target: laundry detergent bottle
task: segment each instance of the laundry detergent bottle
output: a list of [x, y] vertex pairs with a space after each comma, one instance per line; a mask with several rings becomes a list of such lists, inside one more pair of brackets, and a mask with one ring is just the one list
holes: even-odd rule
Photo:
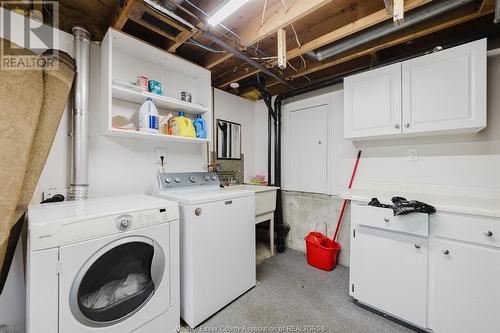
[[188, 137], [196, 137], [196, 133], [193, 125], [191, 120], [189, 118], [185, 117], [185, 113], [183, 112], [179, 112], [177, 118], [175, 118], [175, 123], [177, 130], [177, 131], [176, 135]]
[[158, 134], [159, 132], [158, 128], [159, 124], [158, 119], [158, 112], [151, 98], [148, 97], [145, 102], [141, 106], [139, 112], [139, 129], [140, 131], [154, 134]]
[[195, 129], [197, 139], [198, 138], [207, 138], [207, 134], [206, 123], [205, 121], [199, 113], [196, 117], [197, 118], [193, 120], [193, 125]]

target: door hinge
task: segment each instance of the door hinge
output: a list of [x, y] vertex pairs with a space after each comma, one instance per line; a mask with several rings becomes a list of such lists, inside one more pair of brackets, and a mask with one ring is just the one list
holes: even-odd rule
[[354, 239], [356, 235], [356, 231], [354, 228], [353, 230], [353, 237]]
[[352, 284], [351, 287], [352, 292], [354, 292], [354, 284]]
[[61, 262], [59, 261], [57, 261], [56, 266], [56, 273], [59, 275], [61, 272]]

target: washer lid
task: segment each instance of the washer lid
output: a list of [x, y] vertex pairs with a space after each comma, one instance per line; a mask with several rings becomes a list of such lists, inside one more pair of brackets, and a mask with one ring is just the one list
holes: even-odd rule
[[84, 220], [100, 217], [126, 213], [130, 212], [157, 209], [166, 209], [168, 221], [178, 219], [178, 209], [176, 203], [158, 199], [147, 195], [130, 195], [128, 196], [119, 196], [95, 198], [78, 201], [66, 201], [58, 203], [54, 203], [31, 205], [28, 210], [28, 220], [30, 225], [39, 224], [59, 224]]
[[219, 201], [234, 199], [242, 197], [248, 197], [255, 196], [255, 192], [246, 190], [222, 188], [216, 187], [218, 188], [196, 188], [169, 190], [153, 193], [152, 195], [159, 198], [163, 198], [176, 201], [180, 204], [189, 205], [194, 205]]

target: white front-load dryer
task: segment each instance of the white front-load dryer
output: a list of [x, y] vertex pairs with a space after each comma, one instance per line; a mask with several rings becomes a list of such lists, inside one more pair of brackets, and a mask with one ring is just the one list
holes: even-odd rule
[[142, 195], [138, 196], [113, 197], [35, 206], [31, 207], [28, 212], [27, 310], [27, 332], [32, 333], [58, 332], [63, 333], [87, 333], [91, 332], [118, 333], [134, 332], [138, 333], [177, 332], [179, 327], [179, 216], [177, 203]]

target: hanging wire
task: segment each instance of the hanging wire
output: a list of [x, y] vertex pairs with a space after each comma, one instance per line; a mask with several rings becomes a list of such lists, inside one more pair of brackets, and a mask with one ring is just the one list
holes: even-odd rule
[[[257, 52], [261, 53], [264, 57], [269, 57], [270, 55], [257, 48], [253, 45], [237, 34], [220, 22], [218, 25], [222, 27], [225, 30], [243, 42], [244, 48], [250, 47], [254, 49], [256, 53]], [[194, 8], [207, 17], [209, 16], [209, 14], [194, 4], [189, 0], [185, 0], [186, 4], [187, 3]]]

